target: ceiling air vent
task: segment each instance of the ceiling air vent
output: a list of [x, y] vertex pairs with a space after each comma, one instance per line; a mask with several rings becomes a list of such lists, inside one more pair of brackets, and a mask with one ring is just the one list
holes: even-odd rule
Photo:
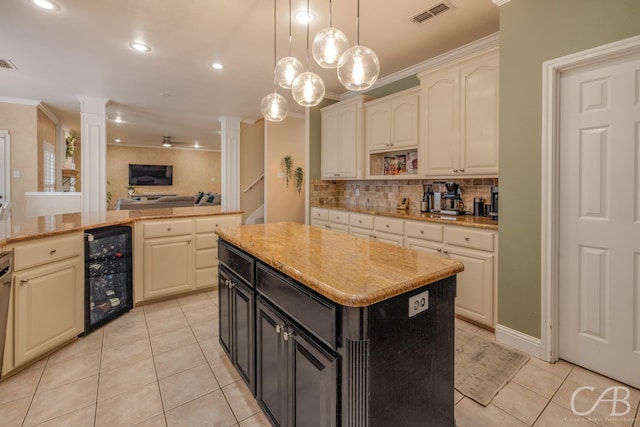
[[16, 67], [10, 60], [6, 59], [0, 59], [0, 68], [11, 69], [17, 69]]
[[437, 3], [431, 6], [424, 10], [417, 13], [410, 18], [415, 24], [420, 24], [443, 13], [448, 11], [454, 9], [453, 5], [449, 2], [445, 0]]

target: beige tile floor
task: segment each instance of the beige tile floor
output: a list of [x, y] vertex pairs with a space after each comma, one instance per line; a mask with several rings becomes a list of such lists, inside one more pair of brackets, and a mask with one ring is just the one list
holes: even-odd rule
[[[76, 341], [14, 376], [0, 383], [0, 426], [79, 426], [270, 426], [256, 402], [231, 365], [218, 343], [216, 293], [209, 292], [137, 308], [104, 327]], [[456, 392], [456, 419], [459, 427], [508, 426], [607, 426], [640, 427], [638, 412], [639, 390], [631, 389], [628, 414], [611, 418], [611, 404], [600, 403], [590, 416], [592, 421], [576, 416], [571, 412], [571, 394], [581, 385], [595, 386], [595, 392], [580, 394], [574, 405], [583, 412], [592, 406], [602, 391], [618, 383], [565, 362], [550, 365], [532, 358], [486, 408]], [[493, 339], [492, 333], [458, 320], [457, 325]]]

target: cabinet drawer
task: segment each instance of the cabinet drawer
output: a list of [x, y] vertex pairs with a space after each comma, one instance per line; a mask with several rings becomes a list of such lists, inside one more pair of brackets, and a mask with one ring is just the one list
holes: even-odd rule
[[445, 241], [447, 244], [493, 252], [494, 248], [494, 232], [475, 230], [464, 228], [445, 227]]
[[256, 286], [259, 292], [267, 298], [294, 320], [305, 327], [329, 346], [335, 349], [337, 344], [337, 307], [306, 288], [265, 265], [258, 263], [256, 269]]
[[198, 234], [195, 239], [196, 243], [196, 249], [198, 250], [200, 249], [217, 248], [217, 243], [218, 239], [216, 234], [210, 233], [212, 234]]
[[221, 217], [215, 216], [217, 217], [201, 218], [195, 220], [195, 229], [196, 233], [209, 233], [214, 232], [217, 228], [231, 226], [240, 225], [239, 217], [227, 216], [219, 216]]
[[330, 222], [340, 224], [348, 225], [349, 223], [349, 214], [348, 212], [340, 211], [329, 211], [329, 214]]
[[443, 242], [443, 226], [441, 225], [422, 222], [406, 221], [405, 228], [406, 236], [411, 238], [422, 239], [437, 242]]
[[374, 230], [382, 232], [403, 235], [404, 233], [404, 221], [396, 219], [380, 217], [376, 217], [374, 221]]
[[373, 230], [373, 216], [369, 215], [357, 214], [350, 214], [350, 225], [354, 227], [363, 228]]
[[329, 211], [325, 209], [315, 208], [311, 208], [311, 219], [314, 219], [324, 221], [328, 221], [329, 219]]
[[166, 237], [190, 234], [192, 233], [192, 227], [193, 221], [190, 219], [186, 220], [167, 221], [147, 222], [143, 223], [143, 234], [144, 238]]
[[14, 246], [14, 269], [17, 271], [27, 268], [75, 256], [81, 256], [84, 252], [84, 242], [82, 234], [74, 233], [65, 236], [44, 238], [23, 243], [19, 243]]
[[195, 267], [198, 269], [208, 267], [212, 267], [217, 266], [217, 249], [208, 249], [200, 250], [196, 251], [195, 259], [196, 261]]
[[224, 241], [219, 240], [218, 251], [218, 260], [229, 268], [237, 275], [243, 279], [252, 287], [254, 287], [254, 259], [250, 256], [239, 249], [231, 245]]

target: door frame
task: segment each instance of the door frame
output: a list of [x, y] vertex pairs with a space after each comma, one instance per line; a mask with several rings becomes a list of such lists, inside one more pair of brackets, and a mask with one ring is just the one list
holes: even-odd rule
[[640, 35], [544, 62], [543, 67], [542, 119], [541, 210], [541, 338], [540, 359], [550, 362], [558, 361], [559, 337], [559, 240], [558, 234], [559, 212], [559, 134], [560, 126], [559, 109], [562, 72], [592, 64], [601, 63], [617, 58], [640, 53]]
[[10, 142], [10, 135], [9, 131], [0, 129], [0, 138], [3, 138], [4, 142], [4, 153], [3, 151], [4, 159], [4, 187], [2, 190], [4, 193], [4, 201], [9, 202], [12, 200], [11, 193], [11, 172], [10, 167], [11, 163]]

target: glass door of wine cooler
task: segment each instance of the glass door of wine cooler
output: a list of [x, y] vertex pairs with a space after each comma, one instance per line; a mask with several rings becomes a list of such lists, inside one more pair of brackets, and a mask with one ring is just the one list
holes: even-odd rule
[[85, 335], [109, 321], [129, 311], [132, 307], [132, 267], [131, 228], [126, 226], [114, 226], [97, 229], [87, 230], [85, 236]]

